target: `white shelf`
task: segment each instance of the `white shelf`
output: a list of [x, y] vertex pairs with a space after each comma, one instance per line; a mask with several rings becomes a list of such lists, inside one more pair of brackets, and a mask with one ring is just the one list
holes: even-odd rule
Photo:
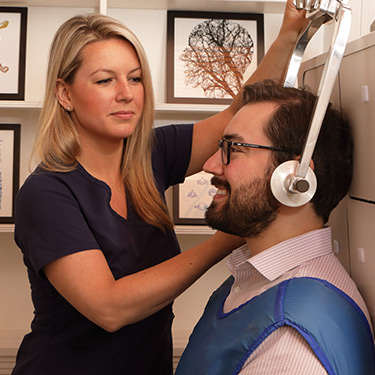
[[[174, 228], [176, 233], [179, 234], [196, 234], [211, 235], [215, 233], [215, 230], [214, 230], [207, 226], [195, 225], [179, 225]], [[14, 224], [0, 224], [0, 233], [14, 232]]]
[[0, 233], [3, 232], [3, 233], [10, 232], [14, 232], [14, 224], [0, 224]]
[[[210, 11], [227, 12], [283, 13], [286, 0], [207, 0], [203, 1], [199, 0], [140, 0], [136, 1], [132, 0], [107, 0], [107, 8], [143, 9], [172, 10]], [[100, 5], [100, 0], [16, 0], [14, 1], [1, 1], [1, 6], [52, 7], [64, 7], [95, 8], [99, 11]]]
[[[221, 105], [199, 104], [179, 104], [159, 103], [155, 104], [155, 109], [156, 113], [178, 113], [182, 112], [201, 113], [216, 113], [221, 111], [227, 108], [227, 105]], [[18, 101], [0, 101], [0, 108], [9, 109], [39, 109], [42, 107], [42, 103], [38, 102]]]
[[1, 370], [1, 357], [15, 357], [19, 346], [24, 336], [27, 332], [26, 330], [18, 329], [0, 329], [0, 372]]
[[162, 104], [155, 104], [155, 111], [159, 113], [189, 112], [194, 113], [216, 113], [221, 111], [228, 107], [227, 105], [221, 105], [199, 104], [168, 104], [170, 103]]
[[174, 229], [177, 235], [178, 234], [196, 234], [211, 235], [215, 233], [216, 231], [207, 226], [201, 225], [176, 225]]
[[42, 103], [35, 102], [19, 101], [15, 101], [17, 100], [13, 101], [0, 101], [0, 109], [2, 108], [9, 109], [13, 108], [20, 109], [37, 109], [42, 107]]

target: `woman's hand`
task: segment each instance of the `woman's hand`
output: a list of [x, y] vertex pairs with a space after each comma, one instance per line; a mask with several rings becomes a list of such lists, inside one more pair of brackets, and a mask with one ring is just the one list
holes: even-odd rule
[[233, 235], [229, 234], [219, 231], [217, 231], [210, 239], [216, 247], [217, 248], [217, 252], [219, 257], [224, 258], [232, 252], [232, 251], [245, 244], [246, 242], [243, 238]]
[[[297, 9], [292, 0], [287, 0], [286, 6], [285, 8], [283, 21], [282, 25], [280, 29], [278, 38], [280, 38], [285, 42], [295, 44], [299, 35], [300, 35], [301, 31], [306, 27], [309, 22], [306, 18], [306, 11], [303, 9]], [[305, 1], [302, 2], [305, 3]]]

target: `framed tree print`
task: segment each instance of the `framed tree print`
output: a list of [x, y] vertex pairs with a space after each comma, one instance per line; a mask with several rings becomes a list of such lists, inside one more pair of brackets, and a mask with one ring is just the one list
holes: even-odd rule
[[264, 25], [263, 14], [168, 11], [167, 38], [167, 102], [172, 103], [215, 104], [229, 104], [247, 78], [255, 71], [264, 54]]

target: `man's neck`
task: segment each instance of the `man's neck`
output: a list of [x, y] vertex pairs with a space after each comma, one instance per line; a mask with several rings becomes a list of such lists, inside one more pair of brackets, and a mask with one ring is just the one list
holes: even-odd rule
[[256, 237], [252, 238], [245, 238], [252, 255], [256, 255], [265, 250], [282, 242], [309, 232], [315, 230], [323, 228], [323, 220], [319, 217], [318, 217], [313, 209], [311, 204], [307, 204], [298, 208], [293, 208], [282, 206], [279, 211], [277, 218], [266, 230]]

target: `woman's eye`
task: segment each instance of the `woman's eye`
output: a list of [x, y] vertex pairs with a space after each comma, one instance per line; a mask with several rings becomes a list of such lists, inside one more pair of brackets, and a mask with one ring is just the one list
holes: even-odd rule
[[107, 84], [111, 82], [112, 80], [111, 78], [107, 78], [105, 79], [99, 80], [95, 83], [100, 84]]
[[137, 76], [135, 77], [130, 77], [129, 80], [134, 83], [139, 83], [143, 81], [141, 76]]

